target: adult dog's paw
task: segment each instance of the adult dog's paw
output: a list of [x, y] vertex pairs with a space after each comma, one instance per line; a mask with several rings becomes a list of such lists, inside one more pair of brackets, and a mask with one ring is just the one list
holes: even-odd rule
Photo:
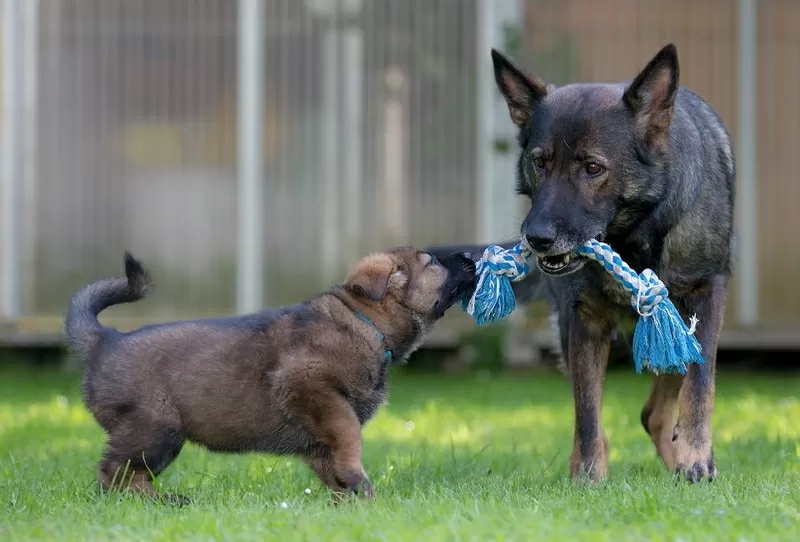
[[[599, 482], [605, 480], [608, 476], [608, 440], [604, 433], [603, 436], [595, 441], [591, 447], [584, 448], [579, 442], [576, 442], [575, 447], [570, 457], [570, 469], [573, 482]], [[581, 452], [588, 452], [584, 457]]]
[[713, 482], [717, 475], [717, 470], [715, 465], [713, 448], [710, 442], [699, 446], [689, 442], [681, 433], [676, 431], [674, 439], [675, 449], [675, 476], [682, 477], [688, 482], [693, 483], [706, 479]]

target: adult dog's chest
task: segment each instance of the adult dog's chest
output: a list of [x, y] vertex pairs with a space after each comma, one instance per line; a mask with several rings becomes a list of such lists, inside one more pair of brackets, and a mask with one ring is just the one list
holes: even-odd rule
[[621, 285], [619, 281], [607, 273], [603, 273], [599, 282], [599, 294], [609, 303], [617, 307], [621, 310], [630, 308], [632, 295]]
[[605, 333], [618, 324], [619, 320], [634, 315], [631, 305], [631, 294], [623, 288], [619, 282], [598, 266], [597, 269], [593, 269], [581, 280], [574, 283], [572, 290], [576, 296], [572, 302], [582, 320], [587, 327], [601, 333]]

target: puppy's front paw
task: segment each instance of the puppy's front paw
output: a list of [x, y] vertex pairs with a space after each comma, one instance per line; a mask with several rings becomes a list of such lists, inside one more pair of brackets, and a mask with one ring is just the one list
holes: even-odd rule
[[373, 485], [369, 479], [365, 478], [358, 487], [355, 491], [358, 495], [370, 500], [375, 498], [375, 490]]
[[160, 494], [161, 501], [165, 504], [171, 505], [177, 507], [182, 507], [190, 505], [192, 501], [190, 498], [179, 494], [168, 493]]
[[348, 491], [368, 499], [373, 499], [375, 495], [374, 487], [365, 472], [362, 470], [359, 472], [353, 472], [343, 475], [342, 484]]
[[706, 479], [712, 482], [717, 475], [717, 471], [714, 460], [714, 454], [710, 439], [706, 440], [700, 444], [690, 442], [686, 436], [676, 428], [676, 432], [674, 437], [675, 463], [675, 475], [684, 477], [688, 482], [693, 483]]

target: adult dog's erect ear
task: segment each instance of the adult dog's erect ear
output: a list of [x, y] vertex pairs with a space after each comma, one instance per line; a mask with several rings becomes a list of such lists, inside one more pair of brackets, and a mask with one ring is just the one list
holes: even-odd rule
[[673, 115], [675, 98], [679, 87], [679, 68], [677, 50], [674, 44], [668, 44], [656, 55], [638, 75], [626, 90], [623, 96], [623, 100], [630, 109], [635, 117], [637, 130], [647, 146], [659, 150], [663, 150], [667, 148], [669, 128]]
[[521, 128], [531, 120], [536, 103], [546, 96], [549, 86], [537, 78], [525, 75], [510, 59], [495, 49], [492, 49], [491, 54], [493, 62], [496, 84], [507, 102], [511, 118], [515, 125]]

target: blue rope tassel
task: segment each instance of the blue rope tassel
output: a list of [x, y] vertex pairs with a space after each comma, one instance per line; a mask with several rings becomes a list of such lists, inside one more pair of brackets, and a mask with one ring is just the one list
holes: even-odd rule
[[474, 318], [479, 325], [489, 324], [500, 320], [511, 314], [515, 308], [515, 297], [510, 283], [524, 279], [530, 271], [530, 265], [527, 261], [532, 252], [520, 243], [510, 250], [506, 250], [499, 246], [493, 245], [488, 247], [476, 265], [477, 283], [475, 292], [471, 298], [462, 300], [462, 309]]
[[[633, 343], [633, 354], [636, 371], [640, 374], [644, 368], [655, 373], [686, 373], [688, 363], [704, 363], [701, 347], [694, 334], [698, 321], [693, 315], [688, 328], [669, 297], [668, 290], [652, 270], [646, 268], [640, 275], [631, 269], [609, 245], [592, 239], [577, 248], [578, 254], [598, 262], [632, 295], [631, 305], [640, 316], [635, 329]], [[508, 316], [515, 309], [515, 297], [510, 283], [524, 279], [531, 269], [528, 259], [533, 253], [521, 242], [509, 251], [494, 245], [488, 247], [476, 267], [478, 278], [475, 292], [469, 300], [464, 300], [461, 307], [481, 325], [493, 323]]]

